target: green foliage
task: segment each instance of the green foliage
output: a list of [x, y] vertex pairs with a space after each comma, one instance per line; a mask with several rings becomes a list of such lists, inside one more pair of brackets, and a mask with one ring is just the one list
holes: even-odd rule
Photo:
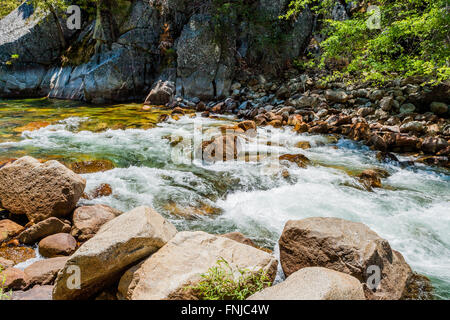
[[256, 272], [252, 272], [248, 270], [234, 270], [225, 259], [221, 258], [217, 262], [216, 266], [210, 268], [207, 273], [200, 275], [204, 279], [194, 287], [188, 287], [185, 289], [191, 289], [201, 300], [244, 300], [253, 294], [271, 285], [271, 283], [266, 273], [262, 270]]
[[1, 0], [0, 5], [0, 19], [7, 15], [15, 9], [20, 5], [22, 1], [20, 0]]
[[[335, 21], [324, 18], [326, 40], [320, 44], [323, 52], [317, 65], [322, 68], [327, 67], [329, 71], [337, 70], [333, 66], [333, 62], [346, 60], [344, 68], [337, 68], [345, 76], [362, 78], [369, 81], [380, 81], [389, 80], [396, 77], [421, 76], [427, 78], [430, 83], [438, 83], [449, 78], [450, 72], [449, 56], [450, 56], [449, 41], [450, 20], [448, 0], [378, 0], [370, 4], [379, 6], [381, 13], [380, 29], [372, 29], [368, 27], [367, 22], [371, 14], [364, 10], [353, 14], [349, 20], [343, 21]], [[296, 0], [291, 3], [290, 9], [284, 18], [294, 15], [300, 10], [316, 1], [304, 0]], [[329, 9], [329, 1], [325, 1], [322, 6], [314, 5], [314, 11], [322, 13]]]
[[3, 270], [2, 266], [0, 264], [0, 301], [3, 300], [10, 300], [12, 295], [12, 291], [10, 290], [9, 292], [5, 292], [5, 283], [6, 279], [4, 275], [3, 277], [1, 274]]

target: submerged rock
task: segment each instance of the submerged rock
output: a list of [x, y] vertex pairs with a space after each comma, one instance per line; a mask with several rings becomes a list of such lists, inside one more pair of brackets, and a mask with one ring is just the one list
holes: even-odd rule
[[363, 287], [359, 280], [347, 274], [329, 269], [318, 267], [308, 267], [295, 272], [291, 275], [283, 282], [271, 287], [265, 289], [251, 296], [246, 300], [365, 300]]
[[41, 221], [53, 216], [58, 217], [62, 217], [70, 214], [75, 207], [83, 192], [86, 184], [85, 179], [68, 169], [60, 163], [56, 161], [49, 161], [42, 164], [36, 159], [27, 156], [5, 166], [0, 169], [0, 200], [3, 207], [11, 212], [15, 214], [26, 214], [29, 220], [35, 222]]
[[[65, 266], [58, 274], [53, 293], [53, 300], [85, 299], [91, 297], [116, 281], [127, 267], [155, 252], [167, 243], [177, 232], [174, 226], [152, 209], [147, 207], [140, 207], [121, 215], [103, 225], [95, 236], [86, 242], [70, 257]], [[80, 290], [71, 290], [68, 286], [68, 279], [71, 275], [73, 266], [80, 269], [81, 277]]]
[[19, 290], [23, 289], [27, 286], [28, 280], [29, 280], [27, 275], [21, 270], [16, 268], [10, 267], [0, 273], [0, 279], [3, 279], [1, 283], [4, 290]]
[[73, 171], [78, 174], [86, 174], [98, 172], [102, 172], [114, 169], [115, 167], [113, 163], [111, 161], [107, 160], [88, 160], [90, 161], [86, 161], [76, 162], [69, 165], [69, 168]]
[[207, 216], [218, 215], [222, 213], [222, 209], [216, 207], [204, 202], [197, 203], [196, 205], [184, 205], [178, 204], [174, 201], [170, 201], [164, 205], [163, 209], [167, 211], [171, 214], [175, 216], [182, 217], [186, 219], [192, 219], [203, 216]]
[[296, 164], [301, 168], [306, 168], [310, 161], [307, 157], [301, 154], [287, 154], [285, 155], [281, 155], [279, 158], [280, 161], [288, 161]]
[[380, 188], [382, 187], [380, 173], [375, 170], [366, 170], [359, 174], [358, 177], [360, 181], [367, 190], [372, 191], [372, 188]]
[[422, 144], [422, 149], [424, 153], [429, 154], [436, 154], [440, 151], [447, 148], [449, 144], [445, 139], [437, 137], [429, 137], [425, 138]]
[[203, 232], [180, 232], [173, 239], [157, 252], [140, 264], [128, 270], [121, 278], [118, 291], [121, 298], [131, 300], [162, 300], [166, 299], [175, 300], [198, 299], [188, 287], [197, 285], [202, 279], [201, 274], [207, 273], [209, 268], [215, 267], [218, 260], [224, 258], [233, 268], [246, 269], [252, 272], [266, 271], [271, 281], [275, 278], [277, 260], [270, 254], [254, 248], [220, 236], [211, 235]]

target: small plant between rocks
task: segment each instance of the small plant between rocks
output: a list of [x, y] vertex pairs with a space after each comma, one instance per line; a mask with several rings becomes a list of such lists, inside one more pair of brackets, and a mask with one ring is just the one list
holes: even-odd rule
[[272, 283], [264, 270], [260, 270], [255, 272], [245, 269], [238, 269], [232, 268], [228, 262], [223, 257], [216, 262], [216, 266], [209, 268], [207, 273], [200, 275], [204, 279], [195, 286], [191, 286], [186, 288], [192, 290], [200, 300], [244, 300], [255, 293], [260, 291], [267, 287], [271, 286]]

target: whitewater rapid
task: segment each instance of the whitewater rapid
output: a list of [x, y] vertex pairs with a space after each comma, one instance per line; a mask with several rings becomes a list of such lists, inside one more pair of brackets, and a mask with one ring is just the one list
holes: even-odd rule
[[[178, 121], [171, 119], [151, 129], [108, 130], [96, 133], [76, 130], [86, 118], [72, 117], [38, 130], [24, 132], [20, 141], [0, 143], [0, 152], [15, 154], [20, 149], [34, 156], [50, 154], [76, 159], [84, 155], [114, 161], [116, 168], [109, 171], [83, 175], [87, 180], [88, 193], [102, 183], [109, 183], [114, 191], [111, 196], [90, 200], [82, 200], [82, 204], [106, 204], [124, 211], [143, 205], [150, 205], [166, 216], [180, 230], [202, 230], [213, 233], [240, 231], [260, 245], [275, 249], [286, 220], [312, 217], [336, 217], [364, 223], [390, 242], [392, 247], [402, 253], [414, 270], [431, 277], [438, 298], [450, 298], [450, 176], [447, 172], [425, 166], [403, 167], [377, 161], [375, 152], [358, 143], [343, 139], [334, 141], [328, 136], [297, 134], [288, 128], [258, 128], [258, 135], [245, 141], [247, 153], [254, 156], [251, 162], [242, 160], [209, 164], [198, 160], [190, 161], [189, 154], [176, 154], [184, 142], [194, 139], [195, 127], [201, 124], [205, 139], [217, 134], [219, 126], [230, 123], [227, 119], [205, 119], [198, 117], [184, 116]], [[204, 216], [188, 219], [171, 215], [164, 210], [168, 201], [186, 206], [204, 203], [222, 209], [221, 215]], [[390, 173], [389, 177], [382, 180], [384, 188], [368, 193], [349, 172], [382, 167]], [[255, 162], [256, 150], [277, 154], [305, 154], [313, 163], [306, 169], [299, 168], [294, 164], [282, 164], [274, 170], [270, 166], [273, 154]], [[311, 149], [305, 150], [294, 147], [298, 141], [309, 141]], [[168, 136], [184, 138], [180, 144], [173, 146]], [[289, 176], [281, 174], [284, 169], [289, 172]]]

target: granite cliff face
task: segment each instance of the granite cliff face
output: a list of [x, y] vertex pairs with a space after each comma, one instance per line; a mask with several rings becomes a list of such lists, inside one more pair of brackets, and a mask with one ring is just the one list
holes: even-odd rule
[[[265, 33], [264, 24], [256, 24], [231, 16], [220, 26], [227, 29], [218, 34], [218, 16], [210, 1], [164, 0], [120, 0], [119, 4], [104, 0], [95, 17], [90, 19], [84, 14], [82, 29], [73, 31], [63, 29], [64, 41], [58, 33], [55, 18], [49, 14], [37, 14], [32, 7], [25, 3], [0, 21], [0, 97], [19, 97], [44, 96], [100, 103], [112, 101], [143, 100], [157, 80], [170, 80], [176, 82], [177, 94], [188, 98], [213, 99], [227, 96], [238, 65], [243, 61], [266, 72], [274, 72], [274, 68], [299, 55], [309, 39], [312, 28], [312, 15], [307, 12], [300, 15], [296, 21], [282, 22], [277, 18], [287, 7], [289, 0], [268, 1], [264, 0], [248, 1], [247, 7], [263, 18], [272, 31], [274, 23], [284, 36], [274, 44], [261, 43], [260, 36]], [[61, 14], [60, 23], [65, 29], [66, 24]]]

